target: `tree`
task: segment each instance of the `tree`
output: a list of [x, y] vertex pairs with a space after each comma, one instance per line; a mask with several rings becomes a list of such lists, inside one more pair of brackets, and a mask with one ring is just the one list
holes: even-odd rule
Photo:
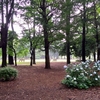
[[61, 4], [61, 9], [60, 7], [61, 13], [61, 20], [60, 18], [61, 22], [60, 22], [62, 26], [61, 27], [60, 29], [62, 30], [64, 35], [65, 35], [65, 39], [64, 37], [65, 40], [65, 43], [64, 48], [66, 48], [67, 64], [70, 64], [70, 57], [71, 53], [70, 48], [70, 42], [72, 37], [71, 36], [71, 30], [70, 32], [71, 26], [71, 19], [72, 15], [71, 17], [73, 6], [73, 1], [68, 0], [59, 1], [61, 2], [60, 6]]
[[48, 34], [49, 36], [48, 31], [48, 25], [50, 18], [51, 20], [52, 14], [48, 15], [50, 12], [47, 13], [48, 8], [47, 10], [48, 6], [46, 0], [41, 0], [40, 5], [41, 12], [38, 12], [41, 14], [43, 23], [42, 22], [43, 26], [44, 37], [44, 41], [45, 55], [45, 61], [46, 59], [45, 64], [45, 69], [50, 69], [50, 64], [49, 51], [49, 45]]
[[94, 15], [94, 21], [95, 29], [96, 37], [97, 49], [97, 60], [100, 60], [100, 53], [99, 40], [98, 27], [97, 16], [96, 3], [97, 2], [93, 1], [93, 5]]
[[[87, 57], [91, 54], [93, 53], [96, 48], [96, 40], [93, 35], [89, 34], [87, 34], [86, 37], [85, 42], [85, 46], [86, 52], [85, 53]], [[72, 41], [71, 46], [72, 46], [71, 50], [72, 48], [72, 54], [74, 54], [76, 58], [77, 57], [82, 57], [82, 41], [81, 43], [82, 39], [82, 36], [81, 35], [77, 37]]]
[[[5, 67], [7, 64], [7, 60], [6, 62], [7, 56], [7, 40], [8, 30], [9, 24], [11, 20], [11, 17], [13, 13], [14, 4], [14, 0], [9, 0], [11, 1], [5, 0], [7, 1], [1, 0], [1, 16], [2, 20], [1, 31], [1, 41], [0, 45], [2, 49], [2, 67]], [[11, 8], [8, 8], [8, 4], [9, 6]], [[5, 16], [7, 17], [5, 19], [4, 15]], [[6, 19], [6, 22], [3, 21]], [[4, 14], [5, 12], [5, 15]]]
[[86, 28], [86, 1], [85, 0], [82, 2], [83, 10], [82, 19], [83, 27], [82, 40], [82, 61], [86, 62], [85, 61], [86, 59], [85, 58], [86, 54], [84, 53], [86, 52], [85, 49], [85, 40]]
[[9, 31], [8, 34], [9, 32], [8, 37], [8, 64], [13, 65], [14, 64], [13, 55], [13, 49], [12, 51], [13, 45], [13, 31]]

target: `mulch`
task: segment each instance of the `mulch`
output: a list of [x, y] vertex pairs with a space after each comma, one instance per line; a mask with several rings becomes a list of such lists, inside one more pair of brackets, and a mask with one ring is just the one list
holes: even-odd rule
[[44, 69], [44, 64], [31, 66], [17, 66], [16, 69], [18, 69], [19, 73], [18, 72], [18, 77], [13, 81], [4, 82], [0, 82], [0, 100], [100, 100], [100, 87], [93, 87], [89, 89], [85, 90], [81, 90], [72, 88], [65, 87], [65, 86], [61, 84], [62, 79], [65, 77], [66, 73], [63, 67], [66, 64], [63, 62], [52, 62], [51, 65], [51, 69]]

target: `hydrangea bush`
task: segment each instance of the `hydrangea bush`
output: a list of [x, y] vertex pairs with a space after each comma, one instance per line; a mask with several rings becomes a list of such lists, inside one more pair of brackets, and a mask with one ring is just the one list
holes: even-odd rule
[[12, 67], [2, 67], [4, 68], [0, 68], [0, 81], [8, 81], [13, 80], [17, 77], [18, 73], [18, 70]]
[[64, 66], [65, 69], [67, 74], [63, 80], [62, 81], [63, 84], [69, 86], [67, 87], [72, 87], [82, 89], [87, 89], [92, 86], [100, 86], [100, 61], [98, 61], [94, 63], [92, 63], [92, 62], [88, 60], [89, 61], [83, 62], [82, 62], [78, 64], [75, 65], [74, 63], [74, 65]]

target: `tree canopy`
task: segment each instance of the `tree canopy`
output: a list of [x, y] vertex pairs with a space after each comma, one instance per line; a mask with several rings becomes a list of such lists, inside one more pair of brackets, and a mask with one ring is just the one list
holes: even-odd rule
[[[0, 46], [2, 49], [2, 66], [6, 66], [6, 62], [7, 50], [7, 45], [9, 45], [9, 36], [10, 38], [12, 33], [14, 36], [15, 32], [14, 32], [15, 30], [17, 35], [17, 36], [13, 37], [12, 43], [13, 48], [17, 55], [21, 55], [19, 54], [25, 55], [30, 52], [30, 65], [35, 64], [35, 54], [36, 54], [35, 50], [37, 49], [41, 50], [45, 52], [45, 67], [46, 69], [50, 69], [50, 56], [49, 51], [51, 50], [59, 52], [60, 55], [65, 55], [67, 56], [66, 63], [69, 64], [70, 62], [70, 55], [74, 55], [77, 57], [82, 57], [81, 61], [85, 61], [87, 56], [91, 54], [97, 53], [97, 59], [95, 55], [96, 60], [100, 60], [100, 40], [99, 36], [100, 26], [100, 1], [98, 0], [69, 0], [17, 0], [9, 0], [11, 1], [5, 0], [1, 0], [0, 3], [0, 9], [1, 15], [0, 13], [1, 18], [0, 22], [1, 32], [1, 39]], [[19, 25], [22, 30], [20, 34], [18, 32], [17, 34], [16, 28], [15, 26], [12, 27], [13, 31], [12, 32], [9, 33], [9, 26], [17, 23]], [[9, 54], [12, 54], [13, 50], [9, 49]], [[17, 18], [18, 17], [22, 20], [16, 20]]]

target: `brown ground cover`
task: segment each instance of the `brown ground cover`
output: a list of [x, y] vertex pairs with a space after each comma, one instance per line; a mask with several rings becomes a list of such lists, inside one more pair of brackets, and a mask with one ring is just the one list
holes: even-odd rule
[[85, 90], [71, 89], [66, 87], [61, 84], [61, 80], [63, 79], [66, 74], [64, 69], [63, 68], [63, 67], [65, 63], [63, 61], [62, 63], [58, 62], [52, 62], [51, 65], [51, 69], [44, 69], [44, 65], [37, 65], [32, 67], [28, 66], [19, 66], [15, 67], [19, 70], [19, 74], [17, 79], [13, 81], [7, 82], [0, 82], [0, 100], [100, 100], [100, 88], [98, 87], [91, 88], [87, 90]]

